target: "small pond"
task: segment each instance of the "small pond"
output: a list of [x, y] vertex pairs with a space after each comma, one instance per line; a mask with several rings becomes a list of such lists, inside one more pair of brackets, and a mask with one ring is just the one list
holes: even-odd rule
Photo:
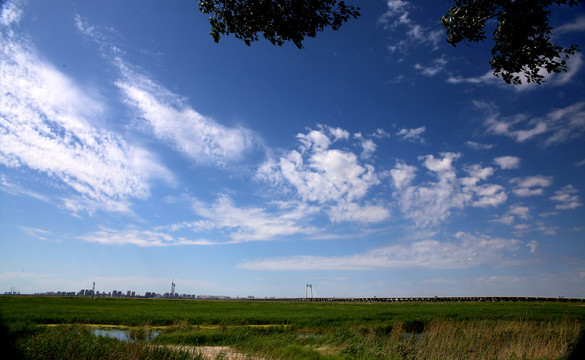
[[158, 331], [131, 330], [113, 329], [109, 329], [97, 328], [92, 330], [92, 334], [96, 336], [101, 336], [108, 337], [127, 342], [135, 342], [141, 340], [149, 341], [159, 335]]

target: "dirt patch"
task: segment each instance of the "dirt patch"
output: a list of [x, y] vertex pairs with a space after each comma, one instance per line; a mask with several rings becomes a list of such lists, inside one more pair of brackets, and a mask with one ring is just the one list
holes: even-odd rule
[[322, 355], [329, 356], [337, 355], [340, 351], [340, 350], [334, 347], [327, 345], [323, 345], [315, 349], [316, 351]]
[[192, 346], [170, 345], [162, 345], [164, 347], [178, 351], [185, 351], [194, 354], [200, 353], [205, 359], [213, 360], [217, 359], [234, 360], [265, 360], [258, 357], [252, 357], [236, 351], [227, 346]]

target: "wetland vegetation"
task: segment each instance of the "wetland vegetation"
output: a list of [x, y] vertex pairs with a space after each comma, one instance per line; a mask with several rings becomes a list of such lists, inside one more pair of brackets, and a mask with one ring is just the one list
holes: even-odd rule
[[[36, 359], [203, 359], [205, 354], [196, 350], [206, 346], [220, 347], [257, 359], [571, 359], [582, 355], [585, 330], [585, 308], [582, 303], [491, 303], [473, 302], [451, 303], [327, 303], [303, 302], [151, 300], [147, 299], [95, 299], [84, 298], [4, 296], [0, 298], [3, 346], [13, 358]], [[132, 341], [94, 335], [95, 329], [122, 329]], [[215, 358], [226, 359], [226, 352], [220, 352]]]

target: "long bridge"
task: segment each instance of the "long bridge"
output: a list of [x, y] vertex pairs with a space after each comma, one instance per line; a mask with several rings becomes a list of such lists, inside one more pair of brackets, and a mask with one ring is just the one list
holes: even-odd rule
[[515, 296], [471, 296], [449, 297], [441, 297], [436, 296], [432, 297], [358, 297], [352, 298], [342, 297], [344, 298], [333, 297], [279, 298], [256, 298], [253, 300], [278, 301], [296, 301], [319, 302], [585, 302], [585, 298], [550, 297], [537, 297]]

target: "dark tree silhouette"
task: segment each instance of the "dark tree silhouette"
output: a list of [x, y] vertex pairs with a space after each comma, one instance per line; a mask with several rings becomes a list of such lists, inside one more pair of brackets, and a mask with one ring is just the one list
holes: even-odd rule
[[[493, 19], [495, 23], [493, 34], [494, 44], [490, 64], [495, 76], [500, 77], [509, 84], [521, 84], [523, 77], [526, 82], [534, 82], [540, 85], [544, 80], [543, 69], [550, 73], [567, 72], [567, 59], [579, 50], [575, 44], [565, 48], [553, 43], [551, 37], [552, 29], [549, 25], [550, 5], [568, 5], [572, 7], [583, 4], [585, 0], [449, 0], [454, 3], [440, 21], [447, 32], [447, 42], [454, 46], [461, 42], [478, 42], [486, 39], [485, 31], [486, 23]], [[337, 0], [200, 0], [198, 3], [200, 11], [210, 15], [211, 35], [215, 41], [219, 43], [221, 36], [233, 34], [248, 45], [257, 40], [259, 33], [273, 44], [280, 46], [290, 40], [299, 48], [303, 48], [302, 43], [306, 37], [313, 37], [328, 27], [337, 30], [350, 19], [360, 16], [359, 8]]]
[[570, 45], [567, 49], [554, 44], [551, 39], [552, 28], [548, 25], [550, 12], [548, 8], [552, 5], [561, 5], [578, 6], [584, 0], [456, 0], [448, 12], [441, 20], [443, 26], [446, 30], [448, 43], [455, 46], [462, 41], [478, 42], [486, 39], [485, 30], [486, 22], [492, 19], [496, 20], [495, 29], [493, 33], [494, 46], [491, 51], [492, 57], [490, 64], [495, 76], [501, 77], [506, 83], [521, 84], [523, 76], [525, 81], [540, 84], [544, 81], [544, 77], [541, 73], [542, 68], [549, 73], [567, 72], [566, 60], [578, 50], [577, 45]]
[[223, 35], [234, 34], [236, 38], [243, 40], [248, 45], [258, 40], [258, 33], [262, 33], [265, 38], [275, 45], [281, 46], [287, 41], [291, 41], [299, 48], [303, 48], [302, 42], [307, 37], [315, 37], [320, 32], [329, 27], [336, 30], [351, 18], [356, 18], [360, 15], [359, 8], [351, 5], [346, 5], [344, 1], [332, 0], [201, 0], [198, 4], [201, 12], [210, 15], [211, 35], [217, 43]]

